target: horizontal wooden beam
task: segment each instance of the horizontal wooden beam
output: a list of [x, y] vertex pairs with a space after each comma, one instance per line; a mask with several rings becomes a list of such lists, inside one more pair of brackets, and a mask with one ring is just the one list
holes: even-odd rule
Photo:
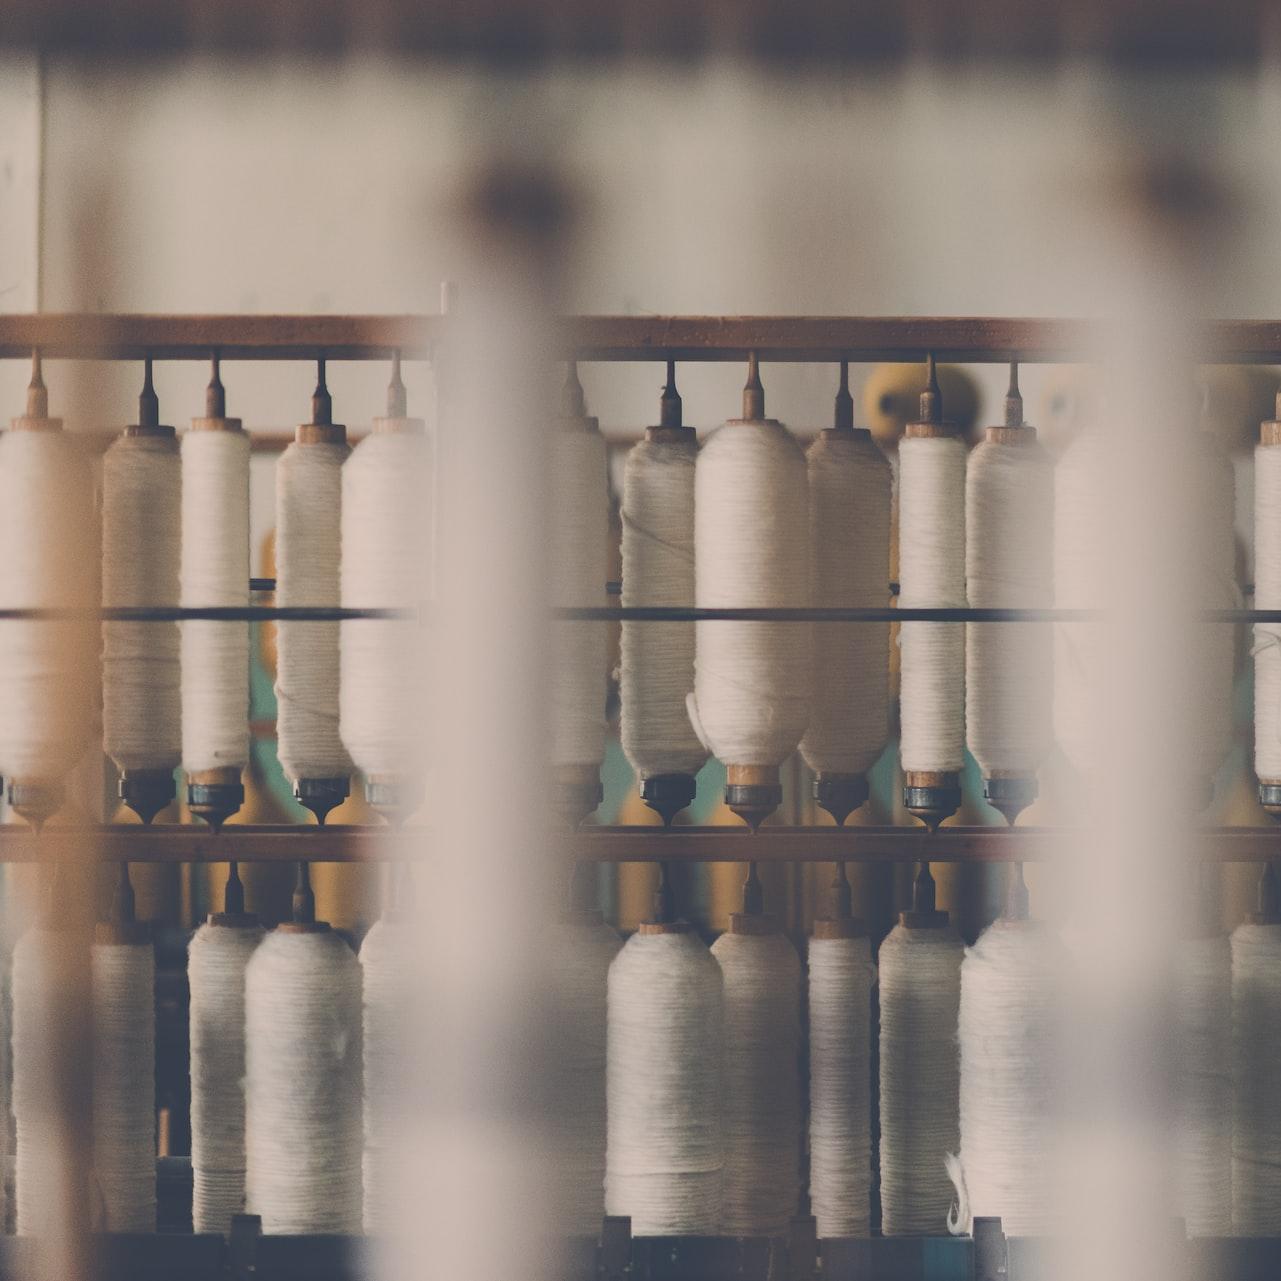
[[[803, 827], [765, 826], [754, 835], [744, 827], [677, 827], [666, 829], [650, 826], [599, 827], [585, 826], [563, 841], [570, 856], [576, 859], [603, 862], [760, 862], [789, 863], [845, 861], [856, 862], [977, 862], [1043, 861], [1060, 849], [1069, 849], [1073, 834], [1065, 829], [944, 826], [932, 835], [922, 827]], [[1209, 828], [1198, 834], [1203, 858], [1217, 862], [1255, 862], [1281, 857], [1281, 827], [1239, 828]]]
[[[587, 826], [569, 835], [556, 834], [556, 847], [567, 859], [603, 862], [876, 862], [973, 862], [1042, 861], [1070, 843], [1073, 833], [1066, 829], [945, 826], [932, 836], [920, 826], [818, 827], [766, 826], [754, 835], [743, 826]], [[112, 824], [83, 828], [48, 826], [38, 837], [25, 824], [0, 824], [0, 863], [64, 858], [81, 851], [86, 840], [94, 843], [102, 860], [160, 863], [253, 862], [356, 862], [396, 857], [404, 847], [396, 831], [383, 825], [333, 825], [322, 828], [305, 824], [229, 825], [216, 834], [204, 825], [159, 824], [150, 826]], [[1219, 862], [1255, 862], [1281, 857], [1281, 827], [1207, 828], [1198, 835], [1204, 859]]]
[[[1096, 322], [1080, 319], [962, 317], [818, 317], [578, 316], [552, 321], [552, 349], [585, 361], [738, 361], [754, 350], [763, 361], [808, 362], [847, 360], [858, 362], [919, 361], [931, 350], [940, 360], [969, 363], [1005, 362], [1049, 363], [1097, 360], [1105, 354], [1107, 331]], [[204, 360], [216, 349], [225, 360], [310, 360], [322, 354], [331, 360], [386, 360], [398, 349], [407, 359], [430, 358], [445, 333], [448, 319], [440, 316], [236, 315], [116, 315], [44, 313], [0, 316], [0, 358], [25, 358], [37, 347], [49, 358]], [[1281, 321], [1211, 321], [1201, 324], [1195, 345], [1200, 358], [1211, 363], [1281, 363]]]

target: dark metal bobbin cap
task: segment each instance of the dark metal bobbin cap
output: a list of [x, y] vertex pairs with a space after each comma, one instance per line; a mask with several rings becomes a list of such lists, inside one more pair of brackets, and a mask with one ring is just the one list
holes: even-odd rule
[[905, 808], [924, 823], [931, 832], [936, 831], [939, 825], [959, 809], [962, 799], [959, 774], [954, 772], [918, 772], [908, 772], [903, 791], [903, 800]]
[[344, 776], [336, 777], [299, 779], [295, 781], [294, 794], [299, 803], [312, 812], [316, 818], [318, 824], [323, 826], [329, 813], [348, 798], [350, 791], [350, 779]]
[[812, 791], [815, 801], [834, 819], [838, 826], [842, 826], [849, 814], [861, 807], [869, 797], [869, 787], [866, 777], [861, 774], [845, 774], [819, 773], [813, 781]]
[[65, 798], [62, 782], [49, 782], [14, 779], [9, 784], [9, 805], [38, 832], [46, 821], [61, 809]]
[[1258, 785], [1258, 799], [1261, 806], [1269, 815], [1275, 819], [1281, 820], [1281, 782], [1271, 781], [1260, 781]]
[[985, 800], [1003, 815], [1008, 825], [1013, 826], [1021, 812], [1037, 798], [1039, 790], [1036, 775], [1011, 775], [1000, 777], [989, 777], [983, 779], [983, 792]]
[[173, 802], [176, 796], [176, 786], [172, 770], [124, 770], [118, 780], [117, 789], [120, 799], [148, 826], [157, 814]]
[[1269, 862], [1265, 864], [1257, 889], [1257, 909], [1247, 915], [1246, 919], [1249, 924], [1258, 925], [1272, 925], [1281, 923], [1281, 891], [1273, 864]]
[[675, 817], [693, 801], [696, 795], [696, 779], [690, 774], [663, 774], [651, 776], [642, 780], [640, 790], [641, 798], [647, 805], [661, 816], [665, 825], [670, 826]]
[[243, 806], [245, 794], [243, 782], [211, 781], [189, 779], [187, 791], [190, 811], [206, 822], [216, 831], [220, 829], [224, 822]]

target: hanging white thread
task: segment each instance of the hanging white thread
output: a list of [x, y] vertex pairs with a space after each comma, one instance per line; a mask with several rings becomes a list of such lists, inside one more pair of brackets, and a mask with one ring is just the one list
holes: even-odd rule
[[[605, 439], [596, 428], [584, 425], [554, 431], [552, 443], [552, 474], [553, 486], [549, 548], [552, 600], [557, 607], [592, 606], [603, 604], [608, 552], [608, 510]], [[558, 765], [599, 765], [605, 754], [607, 678], [607, 632], [601, 624], [587, 621], [558, 621], [552, 626], [552, 721], [551, 760]]]
[[15, 1123], [15, 1232], [20, 1235], [46, 1235], [64, 1223], [65, 1206], [60, 1208], [63, 1186], [63, 1151], [59, 1143], [63, 1131], [53, 1084], [58, 1079], [61, 1065], [56, 1058], [61, 1048], [54, 1030], [74, 1025], [83, 1015], [74, 1002], [73, 948], [68, 934], [36, 925], [15, 943], [12, 961], [12, 1107]]
[[598, 1235], [604, 1210], [604, 1186], [606, 1162], [606, 1058], [608, 970], [623, 945], [617, 933], [594, 914], [587, 919], [562, 922], [556, 926], [551, 941], [549, 961], [550, 1020], [557, 1050], [549, 1119], [551, 1134], [552, 1221], [564, 1235]]
[[869, 1230], [871, 1169], [870, 994], [875, 975], [868, 938], [814, 938], [810, 939], [808, 996], [810, 1064], [810, 1198], [820, 1237], [866, 1236]]
[[1242, 1236], [1281, 1236], [1281, 1113], [1276, 1105], [1281, 1085], [1281, 924], [1241, 924], [1232, 933], [1232, 992], [1233, 1102], [1232, 1157], [1233, 1233]]
[[959, 1146], [959, 1068], [957, 1037], [963, 945], [954, 927], [909, 929], [899, 924], [886, 938], [879, 949], [880, 1035], [881, 1198], [883, 1235], [942, 1235], [953, 1195], [944, 1159]]
[[193, 1201], [194, 1231], [228, 1233], [232, 1215], [245, 1211], [245, 974], [249, 959], [264, 936], [261, 928], [205, 923], [193, 934], [188, 953]]
[[605, 1188], [606, 1214], [630, 1216], [636, 1235], [711, 1235], [721, 1229], [724, 1146], [722, 1118], [723, 986], [721, 970], [704, 944], [691, 932], [632, 936], [611, 965], [608, 980], [607, 1090], [608, 1141]]
[[[0, 435], [0, 603], [0, 608], [86, 608], [97, 604], [97, 542], [91, 477], [81, 446], [60, 431], [11, 430]], [[52, 784], [60, 782], [84, 755], [97, 714], [97, 629], [79, 621], [22, 621], [0, 623], [0, 773], [6, 779]]]
[[960, 1075], [959, 1095], [960, 1153], [971, 1216], [1000, 1216], [1005, 1233], [1012, 1236], [1051, 1236], [1057, 1223], [1052, 1204], [1053, 1162], [1046, 1157], [1055, 1150], [1056, 1087], [1054, 1073], [1057, 1025], [1056, 984], [1060, 955], [1056, 939], [1042, 922], [1000, 918], [967, 950], [962, 964], [959, 1011]]
[[[249, 437], [241, 430], [191, 430], [182, 438], [182, 539], [181, 598], [183, 606], [243, 606], [248, 604], [249, 554]], [[249, 634], [248, 623], [185, 621], [181, 626], [183, 765], [187, 772], [244, 767], [248, 762]]]
[[[642, 440], [627, 455], [621, 511], [622, 531], [622, 605], [693, 606], [695, 598], [694, 537], [694, 491], [698, 444], [691, 430], [687, 438]], [[623, 623], [621, 635], [620, 694], [620, 734], [626, 756], [641, 779], [664, 774], [696, 774], [706, 760], [706, 752], [692, 728], [685, 701], [694, 679], [695, 630], [691, 623]]]
[[[1254, 454], [1255, 498], [1254, 576], [1255, 584], [1255, 606], [1260, 609], [1281, 609], [1281, 445], [1259, 445]], [[1255, 725], [1255, 771], [1260, 780], [1281, 781], [1281, 627], [1257, 623], [1254, 628]]]
[[359, 955], [362, 976], [363, 1026], [363, 1221], [366, 1234], [386, 1233], [398, 1224], [398, 1212], [405, 1208], [401, 1188], [406, 1176], [397, 1159], [401, 1149], [401, 1130], [406, 1099], [404, 1060], [406, 1049], [406, 1023], [411, 997], [413, 956], [412, 935], [407, 925], [384, 918], [377, 921], [365, 936]]
[[764, 935], [725, 933], [711, 948], [724, 976], [724, 1132], [725, 1148], [721, 1231], [731, 1235], [784, 1235], [797, 1207], [799, 1188], [800, 1079], [800, 960], [791, 942], [781, 933]]
[[[965, 607], [965, 446], [957, 436], [904, 438], [899, 445], [900, 607]], [[955, 772], [963, 766], [965, 730], [965, 629], [951, 623], [904, 622], [900, 629], [901, 673], [901, 760], [904, 771]]]
[[361, 972], [357, 958], [340, 936], [330, 930], [300, 933], [278, 931], [270, 932], [251, 956], [246, 973], [246, 1201], [249, 1212], [261, 1215], [265, 1234], [360, 1233], [362, 1217]]
[[1174, 1061], [1177, 1110], [1174, 1134], [1179, 1212], [1190, 1236], [1229, 1236], [1232, 1230], [1232, 1099], [1231, 1064], [1232, 950], [1226, 935], [1178, 940], [1175, 955], [1175, 1015], [1178, 1034]]
[[[345, 443], [293, 442], [276, 463], [276, 600], [280, 606], [334, 606], [340, 603], [342, 465], [350, 453]], [[277, 632], [277, 678], [276, 682], [278, 754], [284, 772], [292, 780], [349, 776], [352, 766], [339, 736], [339, 625], [335, 623], [280, 623]]]
[[[971, 608], [1044, 608], [1052, 605], [1052, 555], [1053, 475], [1048, 455], [1034, 439], [1013, 444], [988, 440], [978, 445], [969, 456], [966, 483], [966, 590]], [[998, 772], [1036, 773], [1052, 742], [1052, 638], [1043, 623], [969, 623], [966, 627], [966, 718], [969, 747], [987, 778]]]
[[[342, 468], [342, 603], [345, 608], [420, 608], [426, 600], [430, 569], [430, 499], [427, 438], [419, 431], [373, 433], [358, 444]], [[424, 705], [421, 653], [424, 645], [421, 626], [415, 621], [347, 620], [341, 624], [340, 732], [342, 743], [354, 763], [367, 776], [418, 775], [421, 770]]]
[[[807, 481], [804, 454], [781, 423], [770, 421], [731, 421], [711, 434], [699, 453], [695, 479], [696, 606], [701, 607], [808, 607], [811, 602]], [[690, 717], [705, 746], [727, 765], [778, 766], [796, 749], [809, 721], [813, 664], [813, 627], [799, 623], [717, 621], [696, 624], [695, 688]]]
[[154, 1233], [156, 1226], [155, 1047], [155, 964], [152, 944], [95, 942], [91, 949], [93, 1020], [92, 1095], [93, 1107], [93, 1172], [104, 1213], [103, 1231]]
[[[891, 468], [867, 431], [825, 431], [814, 441], [807, 453], [814, 604], [829, 607], [886, 606], [888, 599], [891, 493]], [[811, 718], [800, 748], [806, 762], [816, 772], [863, 774], [876, 762], [885, 745], [889, 728], [888, 624], [817, 624], [814, 629], [813, 696]]]
[[[179, 602], [182, 472], [177, 439], [171, 435], [125, 435], [114, 441], [103, 457], [102, 494], [102, 597], [105, 606], [176, 606]], [[181, 761], [181, 672], [178, 624], [108, 622], [103, 624], [103, 713], [104, 749], [121, 770], [174, 770]]]

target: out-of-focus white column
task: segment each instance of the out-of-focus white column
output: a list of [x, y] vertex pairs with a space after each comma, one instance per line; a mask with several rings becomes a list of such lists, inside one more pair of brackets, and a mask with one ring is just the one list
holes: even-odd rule
[[426, 832], [407, 833], [405, 853], [419, 865], [413, 935], [419, 946], [403, 1135], [407, 1145], [400, 1229], [386, 1252], [384, 1276], [399, 1280], [453, 1276], [486, 1281], [540, 1276], [538, 1241], [556, 1234], [543, 1196], [548, 1181], [542, 1161], [543, 1088], [548, 1076], [540, 1008], [544, 990], [540, 958], [568, 867], [548, 845], [547, 818], [552, 782], [547, 766], [545, 533], [554, 364], [550, 318], [572, 211], [554, 172], [495, 163], [468, 182], [456, 209], [458, 302], [435, 362], [442, 403], [434, 456], [434, 575], [424, 556], [424, 596], [433, 577], [429, 627], [424, 632], [429, 694]]

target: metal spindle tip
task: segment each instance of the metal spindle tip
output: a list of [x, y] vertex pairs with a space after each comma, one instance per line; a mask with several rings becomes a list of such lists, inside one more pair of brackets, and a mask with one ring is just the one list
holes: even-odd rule
[[317, 359], [317, 384], [312, 395], [312, 424], [325, 426], [332, 424], [332, 399], [326, 383], [326, 358], [321, 354]]
[[206, 416], [210, 418], [224, 418], [226, 409], [225, 392], [220, 375], [220, 353], [215, 349], [211, 354], [211, 377], [206, 392]]
[[670, 358], [667, 362], [667, 379], [660, 398], [660, 427], [677, 428], [683, 426], [683, 403], [677, 388], [675, 378], [675, 361]]
[[562, 414], [568, 418], [582, 418], [586, 416], [584, 391], [577, 373], [577, 359], [571, 358], [566, 363], [566, 375], [562, 390]]
[[743, 419], [747, 421], [759, 421], [765, 418], [765, 403], [763, 387], [760, 379], [758, 357], [755, 350], [749, 352], [747, 378], [743, 392]]
[[153, 358], [149, 353], [144, 359], [144, 382], [139, 397], [139, 425], [143, 427], [155, 427], [159, 425], [159, 417], [158, 398], [154, 388], [153, 375]]
[[403, 418], [407, 416], [407, 394], [401, 372], [401, 351], [395, 348], [392, 355], [392, 368], [387, 393], [387, 409], [389, 418]]
[[834, 418], [834, 427], [838, 430], [853, 430], [853, 401], [849, 390], [848, 373], [848, 360], [841, 360], [838, 389], [835, 397]]

